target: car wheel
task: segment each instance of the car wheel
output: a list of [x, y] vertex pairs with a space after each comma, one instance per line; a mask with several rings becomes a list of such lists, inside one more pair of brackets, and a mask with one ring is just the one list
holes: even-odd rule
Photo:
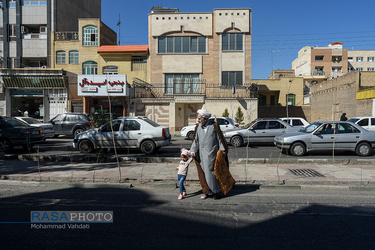
[[8, 152], [12, 150], [12, 147], [13, 149], [11, 142], [6, 139], [0, 139], [0, 151]]
[[192, 140], [194, 135], [194, 131], [189, 131], [191, 132], [188, 132], [186, 137], [190, 140]]
[[234, 136], [233, 138], [232, 136], [230, 143], [231, 141], [232, 146], [237, 147], [238, 147], [242, 146], [243, 142], [243, 141], [242, 137], [238, 136]]
[[155, 152], [156, 150], [156, 146], [154, 142], [150, 140], [146, 140], [141, 143], [141, 147], [140, 147], [142, 152], [145, 154], [151, 154]]
[[362, 142], [358, 144], [356, 148], [356, 151], [355, 151], [358, 156], [367, 156], [371, 153], [371, 149], [372, 150], [370, 145], [369, 144], [365, 142]]
[[290, 153], [294, 156], [303, 156], [305, 154], [306, 150], [306, 148], [304, 144], [300, 142], [297, 142], [293, 144], [290, 149]]
[[75, 136], [78, 134], [82, 133], [84, 130], [85, 129], [79, 128], [75, 130], [73, 134]]
[[80, 152], [83, 153], [89, 153], [93, 152], [94, 148], [94, 146], [92, 142], [88, 140], [84, 140], [80, 142], [78, 147], [79, 147]]

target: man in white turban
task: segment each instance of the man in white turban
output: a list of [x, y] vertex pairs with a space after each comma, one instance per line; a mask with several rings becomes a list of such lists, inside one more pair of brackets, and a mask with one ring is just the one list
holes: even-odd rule
[[197, 111], [197, 118], [199, 123], [196, 128], [194, 137], [190, 151], [192, 156], [195, 157], [198, 173], [199, 178], [202, 188], [203, 194], [200, 199], [205, 199], [210, 196], [217, 200], [220, 191], [220, 186], [216, 176], [214, 168], [217, 155], [218, 151], [221, 150], [225, 153], [228, 149], [226, 143], [219, 126], [215, 122], [215, 127], [211, 120], [208, 119], [212, 116], [210, 112], [206, 110], [201, 109]]

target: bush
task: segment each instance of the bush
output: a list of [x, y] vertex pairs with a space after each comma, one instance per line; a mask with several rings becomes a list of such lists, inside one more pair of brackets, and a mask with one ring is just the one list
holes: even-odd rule
[[224, 117], [229, 117], [229, 113], [227, 107], [222, 115]]
[[241, 108], [239, 107], [238, 106], [237, 112], [235, 116], [235, 121], [239, 124], [241, 125], [242, 123], [243, 125], [244, 115]]

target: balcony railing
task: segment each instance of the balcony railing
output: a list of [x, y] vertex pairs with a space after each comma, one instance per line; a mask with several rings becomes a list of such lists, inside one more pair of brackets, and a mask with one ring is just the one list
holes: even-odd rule
[[141, 86], [139, 85], [134, 86], [134, 98], [165, 98], [184, 95], [199, 95], [204, 96], [207, 98], [243, 98], [256, 97], [257, 89], [256, 85], [252, 84], [245, 84], [244, 86], [226, 87], [220, 86], [219, 84], [197, 83], [182, 83], [168, 84], [161, 83], [157, 84], [149, 84]]
[[55, 35], [55, 40], [58, 41], [78, 41], [78, 32], [56, 32]]

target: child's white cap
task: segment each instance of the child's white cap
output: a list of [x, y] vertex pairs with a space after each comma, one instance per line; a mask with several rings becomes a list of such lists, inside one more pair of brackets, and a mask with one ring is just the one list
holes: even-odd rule
[[190, 151], [184, 148], [182, 149], [181, 150], [181, 155], [190, 156]]

